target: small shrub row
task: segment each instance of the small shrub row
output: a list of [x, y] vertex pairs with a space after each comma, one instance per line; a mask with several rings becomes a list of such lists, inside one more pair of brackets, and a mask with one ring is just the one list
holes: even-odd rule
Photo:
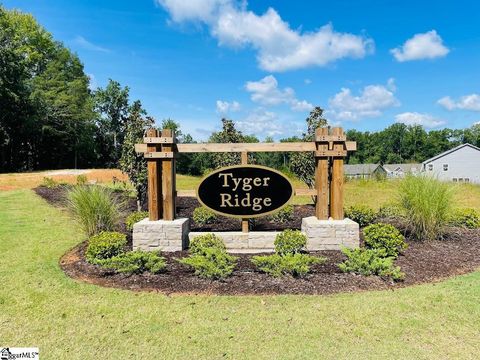
[[100, 264], [104, 260], [108, 259], [121, 254], [125, 252], [125, 248], [127, 244], [127, 240], [126, 235], [116, 232], [102, 232], [98, 234], [93, 236], [89, 240], [85, 255], [88, 262], [95, 264]]
[[377, 223], [379, 224], [372, 224], [368, 226], [363, 230], [366, 247], [375, 250], [384, 250], [387, 256], [397, 257], [402, 251], [408, 247], [404, 237], [397, 228], [389, 224]]
[[131, 213], [126, 219], [125, 224], [126, 228], [128, 231], [132, 231], [133, 229], [134, 224], [144, 219], [149, 217], [149, 213], [145, 211], [138, 211]]
[[121, 273], [134, 274], [141, 274], [147, 271], [151, 273], [156, 274], [163, 272], [166, 267], [166, 261], [164, 257], [160, 256], [160, 254], [155, 252], [146, 252], [137, 250], [124, 253], [118, 255], [101, 261], [99, 263], [102, 267], [115, 270]]
[[278, 211], [272, 214], [268, 217], [269, 221], [277, 223], [288, 223], [286, 222], [293, 220], [294, 208], [292, 205], [287, 205]]
[[214, 212], [203, 206], [194, 209], [193, 214], [193, 219], [195, 223], [201, 226], [207, 225], [216, 222], [217, 218], [217, 216]]
[[358, 223], [361, 228], [373, 223], [377, 217], [376, 211], [371, 208], [367, 206], [363, 205], [354, 205], [345, 209], [345, 217], [350, 219]]
[[456, 209], [451, 215], [448, 222], [452, 226], [469, 228], [470, 229], [475, 229], [480, 228], [480, 216], [478, 212], [474, 209]]

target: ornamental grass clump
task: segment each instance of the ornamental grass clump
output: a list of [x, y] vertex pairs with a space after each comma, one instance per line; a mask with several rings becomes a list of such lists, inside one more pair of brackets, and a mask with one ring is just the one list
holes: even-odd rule
[[434, 178], [426, 176], [415, 176], [409, 175], [400, 183], [399, 190], [399, 199], [409, 225], [410, 230], [414, 238], [418, 240], [434, 240], [440, 237], [444, 227], [447, 223], [453, 204], [454, 197], [452, 185], [444, 182], [441, 182]]
[[117, 228], [121, 215], [123, 204], [113, 195], [112, 191], [104, 187], [98, 186], [75, 186], [68, 194], [68, 204], [75, 217], [80, 224], [87, 235], [90, 236], [97, 234], [103, 231], [112, 231]]
[[264, 256], [253, 256], [251, 261], [259, 270], [274, 277], [278, 277], [284, 275], [291, 275], [295, 277], [303, 277], [309, 273], [312, 265], [325, 262], [326, 258], [316, 257], [301, 252], [304, 252], [307, 240], [306, 236], [297, 230], [286, 230], [277, 235], [274, 243], [275, 249], [275, 254]]

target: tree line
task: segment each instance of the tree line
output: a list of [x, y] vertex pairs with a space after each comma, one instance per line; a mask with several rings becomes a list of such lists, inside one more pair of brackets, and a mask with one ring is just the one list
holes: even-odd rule
[[[155, 119], [149, 116], [139, 100], [131, 101], [128, 88], [111, 79], [105, 88], [89, 89], [90, 81], [79, 58], [36, 22], [33, 16], [15, 10], [9, 11], [0, 6], [0, 172], [9, 172], [64, 168], [119, 167], [130, 175], [139, 186], [143, 186], [144, 160], [134, 152], [133, 145], [140, 142], [146, 129], [155, 125]], [[358, 150], [347, 158], [347, 163], [390, 163], [421, 162], [439, 153], [466, 142], [480, 146], [480, 124], [466, 129], [447, 129], [427, 131], [419, 125], [409, 126], [397, 123], [377, 132], [347, 131], [347, 139], [357, 141]], [[309, 168], [313, 166], [313, 154], [285, 153], [250, 153], [250, 162], [272, 167], [297, 174], [310, 174]], [[240, 162], [239, 154], [181, 154], [177, 163], [177, 172], [186, 174], [200, 175], [213, 168]], [[212, 133], [208, 142], [273, 142], [273, 138], [260, 139], [253, 135], [244, 134], [236, 128], [233, 120], [223, 118], [221, 130]], [[311, 141], [316, 127], [329, 125], [321, 108], [316, 106], [306, 119], [306, 132], [302, 135], [281, 139], [280, 142]], [[174, 129], [180, 142], [189, 143], [195, 142], [191, 135], [182, 133], [179, 123], [166, 118], [159, 127]], [[303, 180], [308, 183], [311, 179], [307, 176]]]

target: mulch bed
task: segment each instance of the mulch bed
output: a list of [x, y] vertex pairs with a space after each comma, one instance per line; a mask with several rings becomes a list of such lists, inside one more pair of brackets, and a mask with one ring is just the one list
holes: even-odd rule
[[[167, 258], [167, 268], [165, 273], [156, 275], [146, 273], [141, 275], [123, 275], [87, 263], [84, 256], [86, 243], [82, 243], [69, 251], [62, 257], [60, 264], [65, 273], [75, 279], [103, 286], [142, 291], [156, 291], [167, 294], [185, 293], [194, 294], [239, 295], [292, 294], [329, 294], [354, 291], [392, 289], [423, 283], [438, 281], [449, 277], [474, 271], [480, 267], [480, 230], [454, 229], [440, 241], [426, 242], [409, 241], [409, 248], [395, 262], [406, 274], [405, 281], [397, 283], [374, 276], [369, 277], [342, 273], [336, 265], [345, 259], [340, 251], [319, 251], [311, 254], [326, 257], [327, 263], [312, 266], [312, 272], [304, 278], [298, 279], [288, 276], [277, 278], [258, 272], [250, 261], [251, 254], [236, 254], [240, 258], [232, 276], [223, 281], [215, 281], [198, 278], [187, 266], [178, 263], [175, 259], [189, 256], [187, 251], [161, 254]], [[287, 228], [300, 228], [301, 217], [313, 215], [313, 207], [307, 206], [295, 206], [295, 219], [290, 223], [278, 225], [265, 220], [257, 221], [255, 230], [279, 230]], [[65, 190], [57, 189], [37, 188], [35, 192], [54, 205], [64, 206]], [[193, 198], [179, 198], [179, 216], [189, 216], [198, 203]], [[236, 221], [225, 217], [227, 224], [218, 224], [208, 229], [191, 228], [196, 231], [240, 230]]]

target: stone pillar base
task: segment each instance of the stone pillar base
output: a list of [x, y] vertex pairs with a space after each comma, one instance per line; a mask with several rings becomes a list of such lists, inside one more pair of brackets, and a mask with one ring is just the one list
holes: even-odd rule
[[339, 250], [343, 247], [352, 248], [358, 248], [360, 244], [359, 224], [347, 218], [340, 220], [320, 220], [313, 216], [311, 217], [303, 218], [301, 228], [302, 232], [307, 236], [307, 250]]
[[151, 221], [147, 218], [133, 225], [133, 250], [154, 251], [164, 251], [169, 252], [185, 250], [188, 246], [188, 235], [190, 228], [190, 223], [188, 218], [181, 218], [170, 221], [166, 220]]
[[[247, 253], [270, 252], [274, 252], [274, 240], [279, 232], [273, 231], [252, 231], [247, 233], [239, 231], [228, 231], [224, 232], [211, 232], [222, 239], [228, 252], [237, 253]], [[190, 240], [199, 235], [207, 234], [209, 232], [190, 232], [189, 237]]]

